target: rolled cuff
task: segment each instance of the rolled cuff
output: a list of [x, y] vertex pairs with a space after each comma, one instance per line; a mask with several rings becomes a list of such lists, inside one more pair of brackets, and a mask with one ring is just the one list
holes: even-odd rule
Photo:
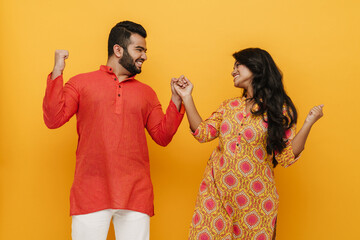
[[296, 162], [301, 156], [301, 152], [296, 158], [293, 152], [293, 147], [291, 142], [287, 147], [283, 149], [283, 150], [280, 154], [276, 154], [275, 157], [275, 158], [280, 165], [286, 168], [290, 166]]

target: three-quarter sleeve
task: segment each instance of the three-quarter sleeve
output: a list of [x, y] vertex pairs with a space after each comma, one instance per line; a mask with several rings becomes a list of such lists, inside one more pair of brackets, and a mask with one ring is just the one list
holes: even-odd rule
[[51, 129], [58, 128], [64, 124], [76, 113], [78, 108], [79, 96], [78, 92], [76, 88], [76, 82], [74, 79], [70, 79], [63, 87], [63, 76], [61, 75], [52, 81], [51, 76], [51, 72], [47, 79], [47, 85], [44, 99], [43, 100], [43, 113], [44, 121], [47, 127]]
[[296, 134], [296, 124], [294, 124], [291, 128], [285, 131], [285, 134], [284, 138], [286, 142], [286, 146], [282, 151], [281, 153], [275, 153], [275, 158], [280, 165], [286, 168], [287, 167], [291, 166], [293, 164], [299, 159], [301, 154], [299, 154], [296, 158], [293, 152], [293, 150], [292, 141]]
[[219, 131], [221, 123], [223, 119], [224, 107], [225, 103], [222, 103], [218, 109], [214, 112], [213, 112], [209, 118], [201, 122], [197, 129], [193, 132], [192, 133], [196, 140], [197, 139], [200, 143], [208, 142], [213, 140], [219, 136]]

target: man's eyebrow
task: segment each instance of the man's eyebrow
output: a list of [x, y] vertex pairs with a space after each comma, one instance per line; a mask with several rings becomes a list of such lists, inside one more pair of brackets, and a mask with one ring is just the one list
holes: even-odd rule
[[137, 46], [134, 48], [140, 49], [146, 51], [147, 49], [141, 46]]

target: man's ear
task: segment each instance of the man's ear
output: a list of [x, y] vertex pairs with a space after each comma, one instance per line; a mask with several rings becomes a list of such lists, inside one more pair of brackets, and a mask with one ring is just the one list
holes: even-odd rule
[[120, 45], [116, 44], [113, 46], [113, 50], [114, 54], [117, 58], [121, 58], [123, 56], [123, 52], [124, 50]]

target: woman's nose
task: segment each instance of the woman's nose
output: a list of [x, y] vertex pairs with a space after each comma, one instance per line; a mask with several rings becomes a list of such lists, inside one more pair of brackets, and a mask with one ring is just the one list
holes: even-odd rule
[[235, 77], [234, 76], [236, 75], [236, 71], [234, 69], [231, 73], [231, 76]]

